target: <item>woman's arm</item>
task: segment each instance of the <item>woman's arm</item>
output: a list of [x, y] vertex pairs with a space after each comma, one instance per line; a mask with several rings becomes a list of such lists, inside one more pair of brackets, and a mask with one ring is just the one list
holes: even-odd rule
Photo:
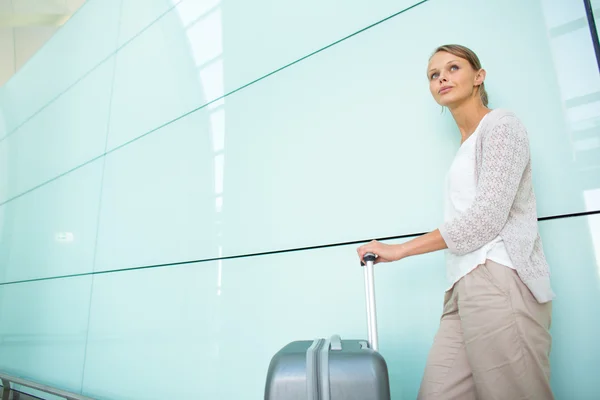
[[364, 254], [371, 252], [378, 256], [374, 263], [396, 261], [411, 256], [423, 254], [440, 250], [446, 249], [447, 246], [439, 230], [438, 229], [410, 240], [404, 243], [390, 245], [373, 241], [362, 246], [357, 250], [361, 261], [363, 261]]
[[472, 205], [460, 216], [444, 224], [440, 228], [402, 244], [389, 245], [373, 241], [357, 249], [361, 262], [365, 253], [371, 252], [379, 256], [375, 262], [385, 262], [396, 261], [409, 256], [418, 255], [448, 248], [454, 254], [466, 254], [475, 250], [486, 244], [497, 236], [506, 223], [524, 171], [529, 161], [529, 143], [526, 130], [515, 117], [504, 117], [482, 143], [482, 164], [478, 179], [476, 194]]
[[469, 253], [481, 247], [496, 237], [505, 225], [512, 206], [530, 156], [527, 133], [524, 127], [516, 117], [511, 116], [502, 118], [496, 126], [482, 140], [481, 164], [474, 201], [465, 212], [453, 220], [443, 224], [439, 229], [441, 234], [449, 249], [453, 253], [461, 255]]

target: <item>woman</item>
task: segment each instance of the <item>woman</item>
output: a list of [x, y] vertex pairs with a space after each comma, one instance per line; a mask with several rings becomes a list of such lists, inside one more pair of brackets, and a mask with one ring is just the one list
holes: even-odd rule
[[401, 244], [389, 245], [374, 241], [358, 248], [360, 261], [368, 251], [378, 255], [375, 263], [396, 261], [411, 256], [446, 249], [448, 283], [440, 325], [428, 358], [418, 399], [551, 399], [549, 355], [551, 346], [550, 326], [551, 318], [551, 301], [554, 297], [549, 278], [549, 272], [537, 226], [536, 201], [532, 186], [529, 144], [526, 130], [517, 117], [509, 111], [500, 109], [490, 110], [484, 83], [486, 75], [477, 56], [468, 48], [458, 45], [446, 45], [438, 48], [430, 58], [427, 71], [431, 93], [437, 103], [449, 109], [461, 133], [461, 144], [446, 177], [446, 199], [444, 223], [436, 230]]

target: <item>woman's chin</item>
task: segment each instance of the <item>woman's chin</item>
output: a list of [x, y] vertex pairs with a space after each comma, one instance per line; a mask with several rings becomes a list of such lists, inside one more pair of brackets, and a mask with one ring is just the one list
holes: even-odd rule
[[461, 103], [461, 99], [457, 99], [453, 97], [447, 96], [443, 96], [439, 99], [438, 100], [438, 104], [439, 104], [443, 107], [450, 108], [448, 109], [457, 107]]

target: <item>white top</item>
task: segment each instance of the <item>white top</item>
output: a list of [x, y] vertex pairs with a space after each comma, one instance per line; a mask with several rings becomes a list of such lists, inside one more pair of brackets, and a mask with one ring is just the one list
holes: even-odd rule
[[539, 303], [546, 303], [555, 298], [550, 279], [550, 269], [544, 253], [541, 237], [539, 233], [536, 200], [533, 184], [529, 141], [527, 129], [514, 113], [503, 109], [494, 109], [488, 113], [480, 127], [475, 139], [475, 175], [477, 190], [472, 204], [466, 211], [457, 217], [440, 225], [438, 229], [448, 247], [448, 252], [457, 255], [465, 255], [474, 251], [485, 245], [497, 236], [501, 237], [517, 274]]
[[[487, 118], [487, 113], [472, 135], [465, 140], [459, 149], [451, 165], [446, 177], [445, 199], [445, 222], [449, 222], [462, 214], [470, 207], [474, 200], [476, 192], [476, 181], [475, 177], [476, 161], [476, 144], [482, 122]], [[461, 255], [446, 251], [446, 257], [447, 277], [449, 286], [447, 290], [451, 289], [456, 282], [488, 259], [511, 268], [514, 268], [501, 236], [496, 236], [493, 240], [469, 253]]]

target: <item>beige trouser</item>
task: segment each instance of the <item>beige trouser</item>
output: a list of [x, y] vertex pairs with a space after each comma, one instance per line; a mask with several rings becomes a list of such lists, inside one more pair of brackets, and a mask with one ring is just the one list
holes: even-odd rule
[[554, 399], [549, 382], [550, 376], [549, 356], [551, 345], [549, 330], [551, 322], [551, 302], [539, 304], [513, 269], [488, 260], [460, 280], [446, 293], [440, 325], [427, 361], [418, 399], [494, 400], [499, 399], [519, 400], [524, 399], [539, 400]]

